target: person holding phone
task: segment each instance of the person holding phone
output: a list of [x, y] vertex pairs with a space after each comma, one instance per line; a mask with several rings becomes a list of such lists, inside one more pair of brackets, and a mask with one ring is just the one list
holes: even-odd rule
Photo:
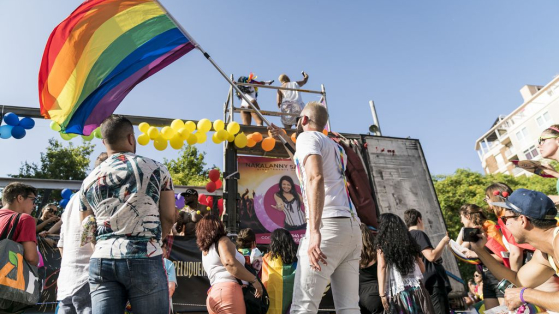
[[[487, 219], [480, 207], [474, 204], [465, 204], [460, 209], [461, 222], [464, 226], [460, 232], [456, 241], [460, 245], [464, 247], [463, 253], [469, 258], [477, 258], [478, 256], [472, 249], [471, 245], [477, 241], [481, 234], [485, 234], [488, 239], [485, 248], [494, 259], [499, 263], [503, 264], [502, 252], [507, 252], [502, 239], [502, 235], [494, 222]], [[504, 295], [497, 287], [499, 282], [486, 266], [481, 265], [480, 270], [482, 274], [484, 302], [486, 310], [497, 306], [504, 303]]]
[[[538, 148], [542, 157], [548, 159], [554, 160], [559, 162], [559, 124], [551, 126], [544, 130], [538, 140]], [[540, 168], [536, 170], [552, 176], [559, 179], [559, 172], [551, 166], [542, 164]], [[556, 205], [559, 204], [559, 181], [558, 179], [556, 187], [557, 191], [557, 195], [548, 195]]]

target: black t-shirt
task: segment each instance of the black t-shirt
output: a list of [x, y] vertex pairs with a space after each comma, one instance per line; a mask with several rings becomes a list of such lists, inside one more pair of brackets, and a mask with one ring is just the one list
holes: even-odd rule
[[[442, 258], [437, 259], [436, 261], [432, 262], [428, 260], [422, 255], [422, 259], [425, 265], [426, 270], [424, 274], [423, 273], [425, 286], [430, 293], [432, 293], [434, 287], [436, 286], [440, 288], [446, 287], [449, 292], [451, 289], [450, 283], [448, 277], [444, 268]], [[427, 234], [422, 231], [418, 230], [409, 230], [412, 236], [420, 247], [421, 251], [429, 248], [434, 249]]]

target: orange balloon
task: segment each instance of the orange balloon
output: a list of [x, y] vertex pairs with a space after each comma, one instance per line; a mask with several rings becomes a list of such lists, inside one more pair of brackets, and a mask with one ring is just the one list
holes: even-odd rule
[[255, 132], [251, 135], [253, 135], [253, 139], [257, 142], [261, 142], [263, 139], [263, 138], [262, 134], [258, 132]]
[[256, 145], [256, 141], [251, 137], [247, 137], [247, 144], [246, 146], [250, 148], [254, 147]]
[[296, 133], [293, 133], [291, 136], [291, 140], [295, 143], [296, 143]]
[[274, 138], [270, 137], [268, 137], [263, 140], [261, 145], [263, 150], [267, 152], [273, 150], [275, 146], [276, 142]]
[[328, 132], [329, 134], [328, 130], [325, 129], [321, 132], [325, 135], [328, 136]]

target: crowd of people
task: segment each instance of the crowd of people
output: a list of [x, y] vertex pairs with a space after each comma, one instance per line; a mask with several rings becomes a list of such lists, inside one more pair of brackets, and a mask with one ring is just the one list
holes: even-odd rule
[[[378, 230], [361, 224], [348, 193], [345, 175], [346, 162], [341, 147], [322, 133], [328, 119], [327, 111], [319, 102], [309, 102], [294, 122], [298, 131], [296, 144], [286, 138], [285, 145], [294, 145], [293, 159], [303, 194], [296, 193], [293, 180], [280, 180], [280, 190], [274, 195], [278, 209], [293, 212], [293, 216], [286, 217], [286, 227], [273, 231], [265, 254], [257, 247], [255, 233], [250, 229], [242, 229], [233, 243], [220, 219], [199, 203], [197, 191], [190, 188], [184, 192], [186, 207], [180, 211], [175, 207], [174, 186], [168, 170], [161, 163], [136, 154], [136, 142], [132, 123], [123, 116], [112, 115], [100, 125], [106, 152], [98, 157], [95, 167], [69, 201], [62, 216], [58, 218], [56, 205], [47, 204], [39, 220], [32, 217], [38, 195], [37, 188], [15, 181], [4, 188], [0, 213], [0, 235], [16, 226], [12, 239], [23, 246], [23, 258], [31, 265], [38, 265], [37, 238], [59, 233], [58, 246], [62, 255], [58, 286], [58, 313], [169, 313], [172, 309], [171, 297], [178, 286], [173, 265], [167, 258], [167, 236], [172, 234], [194, 237], [201, 252], [202, 264], [211, 284], [206, 303], [209, 313], [246, 313], [244, 288], [251, 287], [255, 298], [269, 296], [269, 313], [317, 313], [324, 293], [330, 285], [336, 313], [451, 313], [448, 296], [451, 288], [441, 257], [450, 239], [447, 234], [434, 246], [427, 235], [421, 210], [407, 209], [402, 218], [390, 212], [380, 215]], [[556, 202], [557, 197], [526, 189], [513, 190], [504, 183], [494, 183], [485, 190], [487, 209], [498, 218], [496, 222], [491, 221], [482, 208], [474, 204], [464, 204], [459, 210], [463, 229], [456, 240], [465, 256], [481, 260], [464, 300], [470, 306], [482, 301], [486, 310], [503, 304], [513, 311], [531, 304], [547, 309], [547, 313], [559, 312], [559, 245]], [[559, 124], [543, 131], [539, 146], [543, 157], [559, 161]], [[288, 229], [306, 224], [306, 233], [297, 246]], [[541, 166], [543, 171], [558, 178], [559, 173], [549, 166]], [[275, 136], [286, 136], [273, 124], [269, 131]], [[301, 201], [305, 207], [304, 217], [298, 217]], [[289, 84], [289, 78], [279, 77], [282, 83]], [[499, 281], [508, 280], [504, 287]]]

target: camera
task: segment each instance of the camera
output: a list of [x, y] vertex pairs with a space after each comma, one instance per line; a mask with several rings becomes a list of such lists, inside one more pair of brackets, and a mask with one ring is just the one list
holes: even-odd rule
[[468, 242], [477, 242], [479, 239], [480, 229], [476, 228], [464, 228], [463, 233], [463, 241]]

